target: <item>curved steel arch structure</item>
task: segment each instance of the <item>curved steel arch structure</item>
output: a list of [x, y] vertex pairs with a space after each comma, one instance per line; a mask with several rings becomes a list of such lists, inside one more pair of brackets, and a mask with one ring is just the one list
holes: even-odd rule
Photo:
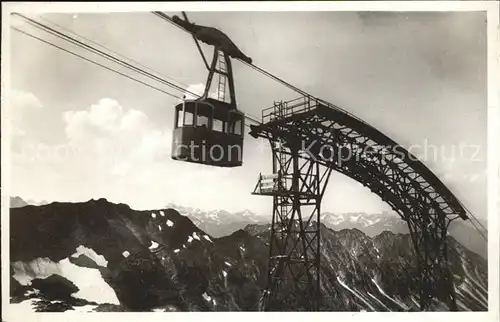
[[251, 136], [269, 139], [273, 154], [273, 176], [261, 176], [253, 194], [273, 196], [273, 219], [271, 233], [268, 285], [263, 298], [263, 309], [276, 310], [287, 300], [287, 295], [298, 294], [304, 299], [305, 309], [319, 310], [320, 294], [319, 267], [320, 259], [320, 244], [319, 227], [321, 202], [331, 171], [335, 170], [356, 180], [378, 195], [407, 222], [417, 258], [418, 268], [420, 275], [420, 310], [428, 310], [433, 298], [446, 302], [451, 311], [456, 309], [453, 281], [449, 268], [446, 243], [447, 229], [451, 221], [458, 218], [467, 219], [466, 213], [462, 205], [449, 189], [419, 160], [404, 148], [373, 127], [352, 115], [326, 102], [310, 97], [304, 97], [292, 101], [275, 103], [274, 106], [263, 111], [261, 125], [251, 126]]

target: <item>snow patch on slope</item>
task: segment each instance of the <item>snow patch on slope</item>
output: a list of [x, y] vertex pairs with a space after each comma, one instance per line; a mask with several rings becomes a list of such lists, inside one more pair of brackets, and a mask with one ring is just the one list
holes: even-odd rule
[[350, 216], [349, 221], [350, 219], [350, 222], [354, 223], [358, 221], [360, 219], [361, 215], [360, 213], [359, 215], [355, 216]]
[[19, 303], [11, 303], [9, 304], [10, 308], [13, 311], [17, 314], [36, 313], [36, 303], [42, 301], [39, 299], [35, 299], [31, 298], [33, 299], [28, 299], [23, 301]]
[[85, 305], [83, 306], [75, 306], [74, 305], [73, 310], [69, 310], [65, 312], [68, 312], [85, 313], [94, 312], [94, 308], [95, 310], [97, 307], [97, 305]]
[[399, 301], [395, 299], [394, 299], [385, 293], [385, 291], [379, 286], [375, 280], [375, 279], [372, 278], [372, 281], [375, 285], [381, 294], [383, 295], [394, 303], [399, 306], [405, 310], [409, 309], [408, 308], [406, 305]]
[[18, 262], [12, 263], [12, 268], [14, 272], [13, 277], [22, 285], [30, 285], [32, 280], [37, 279], [45, 279], [52, 275], [59, 275], [69, 280], [79, 288], [79, 291], [73, 294], [73, 297], [95, 302], [101, 304], [107, 303], [110, 304], [120, 304], [114, 291], [103, 279], [99, 270], [94, 268], [80, 267], [72, 263], [66, 258], [56, 263], [47, 258], [38, 258], [28, 263], [22, 262]]
[[212, 300], [212, 299], [206, 292], [202, 294], [203, 297], [206, 301], [211, 302]]
[[151, 241], [151, 245], [149, 247], [150, 250], [154, 250], [154, 249], [158, 248], [159, 244], [157, 242], [153, 241]]
[[352, 289], [348, 286], [337, 276], [337, 280], [341, 285], [352, 293], [364, 303], [373, 311], [376, 311], [374, 307], [369, 304], [358, 292]]
[[81, 245], [76, 248], [76, 253], [75, 253], [70, 257], [76, 258], [80, 256], [80, 255], [84, 255], [91, 259], [98, 265], [102, 267], [107, 267], [108, 263], [108, 262], [103, 255], [101, 255], [97, 254], [94, 250], [86, 247], [82, 245]]
[[459, 289], [466, 293], [480, 303], [485, 307], [488, 307], [488, 304], [486, 299], [481, 295], [473, 291], [473, 290], [467, 282], [467, 277], [464, 282], [458, 287]]
[[381, 301], [379, 299], [369, 292], [368, 291], [368, 295], [376, 301], [386, 309], [391, 312], [391, 310]]

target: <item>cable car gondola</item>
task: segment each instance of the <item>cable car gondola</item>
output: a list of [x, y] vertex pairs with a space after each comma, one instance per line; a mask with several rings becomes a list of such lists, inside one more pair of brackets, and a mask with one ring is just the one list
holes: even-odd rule
[[[245, 114], [237, 109], [231, 63], [231, 57], [241, 59], [251, 64], [251, 59], [243, 54], [225, 34], [215, 28], [200, 26], [189, 22], [185, 15], [185, 21], [174, 15], [173, 21], [185, 29], [191, 32], [209, 72], [203, 95], [196, 99], [185, 99], [175, 106], [175, 121], [173, 133], [172, 158], [176, 160], [222, 167], [236, 167], [242, 165], [243, 145], [245, 118]], [[198, 40], [214, 46], [214, 53], [211, 65], [209, 66], [197, 41]], [[209, 92], [215, 72], [219, 75], [217, 98], [209, 97]], [[226, 81], [228, 86], [230, 97], [230, 101], [226, 103]]]

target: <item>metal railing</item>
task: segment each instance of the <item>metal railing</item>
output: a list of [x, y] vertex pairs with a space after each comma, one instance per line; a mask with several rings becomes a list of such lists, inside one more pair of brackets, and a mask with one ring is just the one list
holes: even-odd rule
[[290, 116], [294, 114], [306, 112], [311, 110], [318, 105], [317, 99], [315, 99], [309, 96], [304, 96], [289, 101], [285, 101], [275, 102], [273, 106], [267, 108], [262, 111], [262, 123], [270, 122], [276, 120], [285, 118]]
[[312, 110], [320, 105], [322, 105], [343, 113], [372, 128], [374, 128], [373, 126], [358, 117], [347, 111], [331, 103], [321, 99], [308, 95], [287, 101], [283, 101], [275, 102], [273, 106], [266, 108], [262, 111], [262, 123], [270, 122], [276, 120], [285, 118], [290, 116], [294, 114], [305, 112]]
[[279, 179], [280, 179], [278, 174], [265, 175], [259, 174], [258, 182], [257, 183], [254, 189], [253, 195], [254, 194], [263, 194], [272, 193], [278, 191], [279, 183]]

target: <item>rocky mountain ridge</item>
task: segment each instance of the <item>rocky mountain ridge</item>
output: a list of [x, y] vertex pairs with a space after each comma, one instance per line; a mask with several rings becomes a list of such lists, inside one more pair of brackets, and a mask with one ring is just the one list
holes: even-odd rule
[[[253, 224], [267, 224], [271, 222], [272, 216], [261, 215], [247, 210], [236, 212], [231, 212], [224, 210], [205, 210], [197, 208], [179, 206], [174, 204], [169, 204], [166, 208], [173, 208], [178, 210], [181, 214], [190, 218], [197, 227], [205, 231], [215, 237], [227, 236], [237, 230]], [[386, 231], [405, 234], [409, 233], [407, 223], [394, 213], [385, 212], [372, 214], [363, 212], [345, 213], [337, 213], [325, 212], [321, 214], [321, 222], [330, 228], [335, 230], [350, 229], [359, 229], [369, 236], [374, 237]], [[449, 233], [467, 248], [487, 259], [488, 250], [486, 242], [470, 223], [462, 221], [453, 221], [449, 228]], [[483, 225], [487, 226], [487, 224], [483, 222]]]
[[[252, 224], [227, 236], [216, 238], [200, 229], [190, 219], [171, 208], [138, 212], [123, 204], [114, 204], [102, 199], [82, 203], [56, 203], [11, 209], [11, 307], [41, 311], [231, 311], [256, 311], [265, 284], [267, 268], [269, 225]], [[356, 229], [333, 230], [322, 224], [321, 232], [323, 311], [398, 311], [417, 310], [418, 292], [415, 283], [416, 276], [414, 257], [408, 235], [385, 232], [373, 238]], [[450, 262], [454, 271], [459, 310], [485, 310], [487, 306], [487, 266], [485, 260], [464, 248], [450, 236]], [[432, 310], [445, 310], [443, 303], [435, 302]]]

